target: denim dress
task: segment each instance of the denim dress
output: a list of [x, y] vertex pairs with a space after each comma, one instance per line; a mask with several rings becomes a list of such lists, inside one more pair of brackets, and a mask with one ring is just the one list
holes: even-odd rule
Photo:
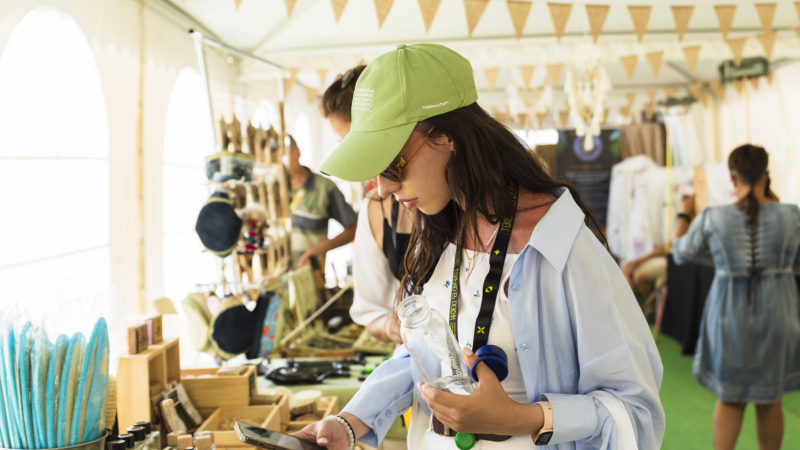
[[692, 223], [686, 235], [674, 241], [673, 255], [676, 263], [712, 258], [716, 271], [706, 302], [694, 359], [693, 372], [700, 383], [725, 402], [774, 403], [784, 392], [800, 390], [800, 318], [798, 292], [795, 275], [800, 267], [800, 209], [794, 205], [768, 203], [761, 206], [757, 226], [748, 227], [746, 213], [734, 205], [706, 208]]

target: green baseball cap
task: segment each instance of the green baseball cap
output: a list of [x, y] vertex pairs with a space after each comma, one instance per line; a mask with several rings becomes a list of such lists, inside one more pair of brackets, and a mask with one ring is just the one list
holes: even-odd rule
[[351, 110], [351, 130], [321, 167], [321, 172], [349, 181], [362, 181], [376, 176], [388, 167], [397, 156], [418, 122], [472, 104], [478, 100], [471, 65], [468, 60], [449, 48], [436, 44], [399, 45], [395, 50], [382, 55], [369, 64], [358, 78], [355, 88]]

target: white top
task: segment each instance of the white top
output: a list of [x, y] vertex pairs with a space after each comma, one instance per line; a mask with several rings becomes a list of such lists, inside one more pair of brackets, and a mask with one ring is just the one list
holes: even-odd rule
[[[458, 340], [462, 347], [472, 347], [473, 331], [481, 305], [483, 284], [490, 267], [489, 254], [465, 249], [462, 257], [461, 278], [463, 283], [458, 306]], [[488, 343], [502, 348], [508, 357], [509, 371], [507, 378], [500, 383], [511, 399], [521, 403], [528, 403], [519, 360], [517, 356], [511, 325], [511, 315], [505, 288], [498, 293], [490, 329]], [[456, 246], [451, 243], [444, 251], [431, 278], [425, 285], [423, 293], [430, 305], [444, 317], [448, 317], [452, 272], [456, 250]], [[425, 414], [422, 408], [415, 405], [412, 409], [412, 418], [407, 440], [408, 448], [431, 449], [457, 449], [453, 437], [446, 437], [436, 434], [431, 427], [431, 418]], [[478, 441], [473, 449], [535, 449], [530, 435], [521, 435], [502, 442]], [[501, 287], [505, 285], [518, 254], [508, 254], [503, 267]], [[469, 275], [468, 268], [472, 259], [474, 267]]]
[[359, 213], [353, 248], [353, 263], [354, 299], [350, 310], [350, 314], [354, 322], [364, 327], [380, 316], [392, 312], [396, 295], [400, 285], [399, 281], [392, 274], [388, 261], [375, 240], [370, 224], [368, 210], [369, 202], [374, 201], [368, 197], [363, 200]]

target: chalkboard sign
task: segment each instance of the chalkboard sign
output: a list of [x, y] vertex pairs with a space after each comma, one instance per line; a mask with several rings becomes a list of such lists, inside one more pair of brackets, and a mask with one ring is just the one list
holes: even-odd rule
[[584, 138], [576, 136], [574, 129], [560, 129], [559, 134], [559, 140], [556, 147], [556, 177], [574, 185], [579, 192], [582, 198], [595, 215], [603, 228], [606, 224], [606, 220], [611, 173], [612, 166], [621, 160], [621, 134], [619, 129], [602, 129], [600, 136], [593, 136], [593, 148], [586, 150], [584, 144]]

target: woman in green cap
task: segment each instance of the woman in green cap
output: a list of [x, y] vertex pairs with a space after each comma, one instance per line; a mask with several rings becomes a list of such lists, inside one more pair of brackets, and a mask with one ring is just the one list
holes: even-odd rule
[[399, 353], [379, 366], [340, 413], [307, 427], [296, 434], [331, 449], [352, 449], [356, 439], [377, 447], [396, 417], [413, 405], [408, 448], [475, 448], [532, 449], [541, 444], [560, 449], [659, 448], [666, 424], [658, 393], [663, 370], [653, 338], [624, 276], [598, 236], [602, 231], [574, 188], [551, 178], [531, 151], [507, 128], [478, 107], [471, 63], [457, 53], [441, 45], [419, 44], [397, 48], [371, 62], [360, 76], [354, 91], [351, 131], [323, 165], [322, 172], [355, 182], [377, 176], [380, 196], [394, 196], [402, 205], [417, 212], [401, 285], [402, 295], [423, 294], [433, 308], [449, 319], [469, 366], [487, 343], [501, 348], [506, 353], [508, 374], [501, 382], [482, 361], [474, 368], [477, 381], [473, 395], [457, 395], [424, 385], [407, 354]]

